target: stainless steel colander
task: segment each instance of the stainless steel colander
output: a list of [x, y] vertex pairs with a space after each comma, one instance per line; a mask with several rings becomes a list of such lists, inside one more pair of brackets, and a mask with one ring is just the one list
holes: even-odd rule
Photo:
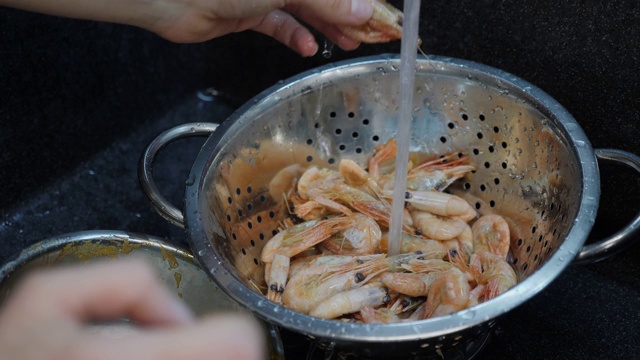
[[[640, 218], [611, 238], [583, 248], [594, 221], [600, 193], [596, 156], [626, 163], [640, 171], [640, 159], [632, 154], [615, 150], [594, 151], [579, 125], [563, 107], [538, 88], [508, 73], [475, 63], [450, 58], [432, 57], [418, 61], [416, 72], [411, 150], [433, 154], [456, 152], [468, 154], [478, 170], [450, 186], [451, 192], [468, 200], [481, 214], [498, 213], [507, 218], [511, 229], [511, 261], [517, 272], [519, 284], [504, 294], [490, 301], [451, 315], [417, 322], [385, 325], [356, 324], [313, 318], [268, 301], [256, 290], [264, 287], [263, 265], [259, 260], [262, 247], [275, 232], [285, 212], [269, 194], [268, 183], [278, 170], [292, 163], [333, 167], [342, 159], [348, 158], [365, 165], [374, 148], [395, 135], [398, 111], [399, 56], [377, 56], [328, 65], [308, 72], [274, 86], [247, 103], [216, 129], [215, 124], [186, 124], [164, 133], [151, 143], [141, 160], [140, 175], [143, 188], [163, 216], [177, 224], [185, 224], [192, 250], [220, 287], [236, 300], [266, 320], [314, 339], [322, 346], [338, 348], [342, 351], [379, 356], [420, 354], [421, 358], [439, 358], [445, 353], [470, 347], [485, 335], [496, 318], [527, 300], [544, 288], [572, 262], [585, 262], [598, 260], [620, 249], [640, 232]], [[186, 184], [184, 216], [158, 193], [151, 176], [151, 166], [156, 152], [170, 141], [193, 135], [210, 135], [197, 158]]]

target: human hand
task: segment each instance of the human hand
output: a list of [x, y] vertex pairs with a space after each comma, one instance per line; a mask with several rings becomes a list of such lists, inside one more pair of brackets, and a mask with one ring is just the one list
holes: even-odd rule
[[161, 17], [154, 23], [147, 26], [148, 29], [172, 41], [179, 42], [199, 42], [234, 32], [238, 32], [250, 29], [272, 37], [304, 56], [312, 56], [318, 51], [318, 44], [309, 30], [293, 17], [296, 16], [322, 33], [329, 39], [344, 50], [353, 50], [360, 44], [339, 31], [335, 24], [356, 25], [364, 23], [372, 16], [373, 8], [369, 0], [261, 0], [195, 0], [191, 1], [175, 0], [161, 0], [156, 6], [162, 7]]
[[373, 6], [369, 0], [60, 0], [56, 1], [40, 0], [0, 0], [1, 5], [48, 14], [75, 18], [127, 24], [147, 29], [171, 41], [187, 43], [204, 41], [230, 33], [251, 30], [263, 33], [278, 40], [303, 56], [312, 56], [318, 51], [318, 44], [309, 30], [294, 18], [295, 16], [318, 30], [334, 43], [344, 50], [351, 50], [358, 47], [359, 42], [344, 35], [336, 25], [356, 26], [367, 22], [373, 14]]
[[[104, 263], [49, 271], [32, 275], [18, 286], [5, 304], [0, 315], [0, 359], [25, 360], [111, 360], [134, 359], [145, 360], [260, 359], [265, 352], [261, 334], [254, 320], [236, 315], [214, 316], [196, 322], [185, 305], [176, 299], [158, 282], [151, 269], [144, 264], [136, 261], [123, 260], [118, 262]], [[91, 330], [90, 322], [113, 320], [126, 317], [140, 324], [140, 328], [123, 337], [115, 338]]]

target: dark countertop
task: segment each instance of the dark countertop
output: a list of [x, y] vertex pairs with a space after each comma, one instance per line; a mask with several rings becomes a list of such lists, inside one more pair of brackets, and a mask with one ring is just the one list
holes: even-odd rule
[[[174, 45], [143, 31], [123, 26], [54, 18], [0, 8], [0, 209], [0, 263], [25, 246], [49, 236], [87, 229], [113, 229], [150, 233], [185, 245], [183, 232], [165, 221], [153, 211], [137, 185], [137, 160], [148, 141], [164, 129], [186, 122], [222, 120], [239, 104], [275, 82], [328, 61], [320, 56], [305, 60], [260, 34], [235, 34], [200, 45]], [[472, 60], [511, 72], [542, 88], [567, 108], [580, 123], [595, 148], [610, 147], [640, 153], [640, 8], [635, 1], [595, 4], [583, 1], [522, 3], [515, 1], [461, 1], [455, 4], [439, 0], [424, 3], [421, 34], [426, 52]], [[478, 358], [483, 359], [572, 359], [636, 358], [640, 349], [640, 244], [635, 244], [622, 253], [596, 264], [570, 267], [538, 296], [503, 316], [498, 323], [499, 330]], [[601, 164], [602, 197], [591, 240], [612, 234], [640, 212], [640, 176], [624, 167]], [[170, 146], [159, 157], [156, 170], [158, 184], [173, 202], [180, 203], [184, 182], [201, 140], [184, 140]], [[365, 46], [353, 53], [334, 52], [333, 60], [399, 50], [398, 44]], [[308, 344], [297, 345], [297, 337], [289, 334], [286, 341], [289, 359], [298, 359]], [[211, 85], [223, 95], [213, 102], [201, 102], [195, 92]]]

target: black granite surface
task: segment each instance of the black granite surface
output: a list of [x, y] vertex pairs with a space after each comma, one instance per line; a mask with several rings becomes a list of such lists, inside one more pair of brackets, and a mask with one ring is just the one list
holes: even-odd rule
[[[184, 244], [183, 232], [169, 224], [153, 211], [137, 184], [137, 160], [148, 141], [163, 130], [177, 124], [194, 121], [221, 121], [239, 104], [279, 80], [330, 61], [385, 52], [399, 52], [399, 43], [363, 47], [349, 54], [336, 50], [329, 61], [321, 56], [303, 60], [271, 39], [252, 33], [235, 34], [203, 44], [185, 45], [171, 44], [147, 32], [124, 26], [62, 19], [0, 8], [0, 263], [25, 246], [49, 236], [86, 229], [116, 229], [150, 233]], [[610, 147], [640, 153], [640, 8], [636, 1], [599, 2], [585, 0], [524, 2], [512, 0], [458, 1], [435, 0], [423, 3], [421, 35], [425, 52], [481, 62], [516, 74], [545, 90], [568, 109], [580, 123], [595, 148]], [[499, 319], [499, 330], [481, 354], [479, 359], [579, 359], [636, 358], [640, 351], [640, 244], [635, 244], [622, 253], [596, 264], [570, 267], [542, 293]], [[614, 233], [640, 212], [640, 176], [627, 168], [602, 164], [602, 199], [590, 241]], [[193, 139], [176, 142], [161, 153], [155, 170], [160, 188], [176, 204], [180, 203], [184, 180], [202, 140]], [[284, 332], [288, 359], [301, 359], [308, 346], [303, 338]], [[212, 86], [223, 94], [213, 102], [201, 102], [196, 91]]]

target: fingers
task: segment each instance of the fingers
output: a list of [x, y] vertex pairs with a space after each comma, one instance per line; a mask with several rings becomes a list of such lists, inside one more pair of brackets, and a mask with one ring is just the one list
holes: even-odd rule
[[358, 25], [363, 23], [370, 19], [373, 13], [373, 6], [370, 0], [327, 0], [323, 1], [313, 0], [289, 0], [289, 5], [285, 6], [287, 10], [297, 13], [305, 12], [313, 14], [324, 21], [330, 23], [343, 24]]
[[172, 296], [169, 292], [157, 279], [151, 268], [142, 262], [131, 260], [120, 260], [116, 262], [108, 262], [79, 267], [70, 267], [50, 272], [42, 272], [32, 275], [17, 290], [8, 306], [12, 306], [16, 314], [28, 315], [36, 319], [49, 318], [57, 316], [72, 322], [81, 323], [97, 320], [102, 320], [126, 317], [144, 324], [183, 324], [192, 322], [192, 315], [185, 305]]
[[252, 29], [270, 36], [286, 45], [303, 56], [312, 56], [318, 51], [318, 45], [314, 37], [307, 28], [302, 25], [289, 14], [279, 10], [275, 10], [266, 15], [258, 25]]
[[126, 337], [117, 339], [117, 346], [114, 346], [114, 340], [107, 337], [87, 336], [81, 341], [76, 342], [62, 357], [68, 360], [82, 360], [86, 359], [103, 360], [136, 359], [170, 360], [179, 359], [183, 360], [224, 359], [253, 360], [264, 359], [267, 353], [264, 341], [264, 335], [256, 321], [248, 317], [236, 315], [221, 315], [208, 318], [192, 326], [179, 328], [163, 329], [136, 333]]

